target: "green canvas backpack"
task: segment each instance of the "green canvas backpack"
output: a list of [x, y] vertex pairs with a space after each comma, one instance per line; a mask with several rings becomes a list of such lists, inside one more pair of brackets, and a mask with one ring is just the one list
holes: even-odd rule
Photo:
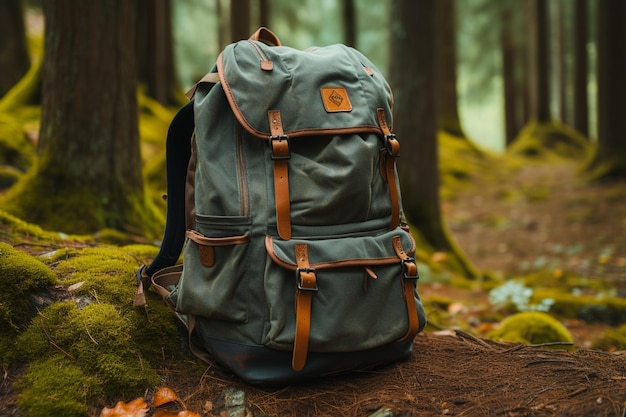
[[[168, 206], [167, 223], [160, 252], [150, 266], [138, 270], [138, 298], [151, 283], [188, 327], [191, 349], [199, 358], [218, 363], [250, 383], [282, 384], [322, 375], [372, 367], [407, 358], [411, 354], [414, 336], [426, 326], [425, 314], [416, 287], [418, 273], [414, 257], [415, 243], [403, 219], [395, 165], [400, 143], [391, 132], [393, 94], [383, 76], [363, 54], [342, 44], [302, 51], [283, 46], [273, 33], [262, 27], [249, 39], [226, 46], [215, 66], [189, 93], [192, 100], [178, 112], [168, 131], [167, 150]], [[183, 247], [183, 265], [175, 264]]]

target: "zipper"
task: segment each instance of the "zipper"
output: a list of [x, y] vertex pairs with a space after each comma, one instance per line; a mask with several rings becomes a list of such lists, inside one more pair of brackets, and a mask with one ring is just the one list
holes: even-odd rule
[[267, 56], [261, 48], [254, 42], [250, 40], [247, 40], [248, 43], [253, 46], [257, 53], [261, 61], [260, 62], [260, 68], [265, 71], [272, 71], [273, 69], [273, 63]]
[[247, 217], [250, 215], [249, 196], [249, 186], [247, 178], [247, 170], [245, 162], [245, 157], [243, 149], [243, 128], [237, 122], [236, 129], [236, 160], [237, 168], [236, 170], [239, 188], [240, 200], [240, 209], [241, 215]]

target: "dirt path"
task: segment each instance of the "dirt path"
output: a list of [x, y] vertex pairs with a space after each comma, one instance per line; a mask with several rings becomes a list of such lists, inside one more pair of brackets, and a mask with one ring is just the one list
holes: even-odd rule
[[598, 279], [614, 282], [622, 294], [626, 295], [626, 183], [598, 184], [585, 184], [578, 179], [576, 166], [568, 162], [555, 165], [533, 165], [524, 167], [510, 179], [499, 182], [477, 180], [476, 186], [470, 191], [462, 193], [457, 199], [444, 203], [444, 211], [452, 234], [478, 268], [504, 273], [508, 277], [528, 273], [538, 269], [567, 270], [592, 279]]

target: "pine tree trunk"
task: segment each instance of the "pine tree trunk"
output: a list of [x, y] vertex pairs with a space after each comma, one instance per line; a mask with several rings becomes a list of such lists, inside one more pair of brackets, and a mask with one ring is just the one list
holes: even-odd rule
[[394, 92], [395, 103], [394, 130], [401, 145], [398, 167], [405, 216], [435, 250], [450, 252], [459, 257], [468, 276], [477, 276], [469, 263], [465, 260], [448, 233], [441, 213], [439, 193], [440, 182], [438, 169], [437, 76], [437, 57], [436, 53], [437, 41], [437, 0], [394, 0], [392, 4], [392, 13], [391, 20], [395, 23], [391, 31], [391, 56], [395, 57], [390, 69], [390, 83]]
[[23, 12], [20, 0], [1, 0], [0, 6], [0, 98], [25, 75], [30, 65], [30, 59], [27, 47]]
[[89, 233], [105, 228], [140, 232], [147, 226], [138, 135], [136, 92], [135, 1], [119, 0], [88, 2], [81, 0], [45, 0], [44, 5], [45, 23], [45, 51], [43, 69], [43, 98], [37, 169], [29, 174], [27, 182], [22, 183], [10, 200], [18, 215], [51, 229], [75, 233]]
[[536, 66], [534, 69], [536, 72], [536, 90], [535, 94], [536, 100], [536, 111], [535, 118], [538, 123], [548, 123], [551, 121], [550, 102], [550, 66], [548, 24], [548, 17], [547, 0], [535, 0], [536, 4], [536, 41], [535, 45], [536, 61]]
[[588, 76], [587, 48], [588, 32], [588, 25], [587, 0], [576, 0], [575, 7], [575, 25], [574, 56], [574, 80], [573, 84], [574, 90], [574, 108], [573, 127], [585, 136], [589, 138], [588, 105], [588, 94], [587, 90]]
[[231, 41], [235, 42], [240, 40], [247, 39], [251, 34], [250, 21], [250, 0], [231, 0], [230, 20], [231, 24], [230, 31], [231, 29]]
[[626, 43], [626, 2], [609, 0], [598, 0], [598, 75], [598, 143], [597, 152], [591, 168], [596, 171], [596, 175], [602, 177], [626, 177], [626, 118], [623, 113], [626, 106]]
[[173, 49], [171, 0], [138, 0], [137, 29], [137, 45], [139, 72], [139, 80], [146, 88], [146, 94], [156, 100], [163, 105], [175, 105], [180, 104], [182, 95], [178, 90], [174, 64], [174, 53]]
[[439, 41], [437, 55], [439, 59], [439, 67], [438, 71], [439, 75], [439, 128], [457, 137], [465, 137], [461, 124], [458, 109], [457, 81], [456, 36], [456, 23], [455, 0], [437, 0], [438, 11], [439, 31], [438, 30]]

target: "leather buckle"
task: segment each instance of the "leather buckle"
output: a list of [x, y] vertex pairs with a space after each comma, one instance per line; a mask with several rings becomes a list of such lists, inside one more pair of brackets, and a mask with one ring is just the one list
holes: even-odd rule
[[414, 258], [410, 257], [407, 257], [401, 260], [402, 265], [403, 277], [405, 279], [410, 279], [417, 280], [419, 279], [419, 275], [416, 263]]
[[[296, 279], [296, 283], [298, 290], [309, 291], [318, 291], [317, 282], [315, 276], [315, 268], [297, 268], [295, 272]], [[303, 280], [302, 273], [308, 273], [313, 274], [314, 279], [310, 280]]]
[[399, 143], [397, 139], [395, 134], [391, 133], [384, 135], [385, 141], [385, 148], [388, 156], [400, 157], [399, 156]]
[[[270, 136], [270, 142], [272, 151], [271, 160], [285, 160], [290, 159], [290, 140], [288, 136], [283, 134], [284, 135], [276, 135]], [[283, 140], [286, 144], [286, 150], [283, 144]]]

